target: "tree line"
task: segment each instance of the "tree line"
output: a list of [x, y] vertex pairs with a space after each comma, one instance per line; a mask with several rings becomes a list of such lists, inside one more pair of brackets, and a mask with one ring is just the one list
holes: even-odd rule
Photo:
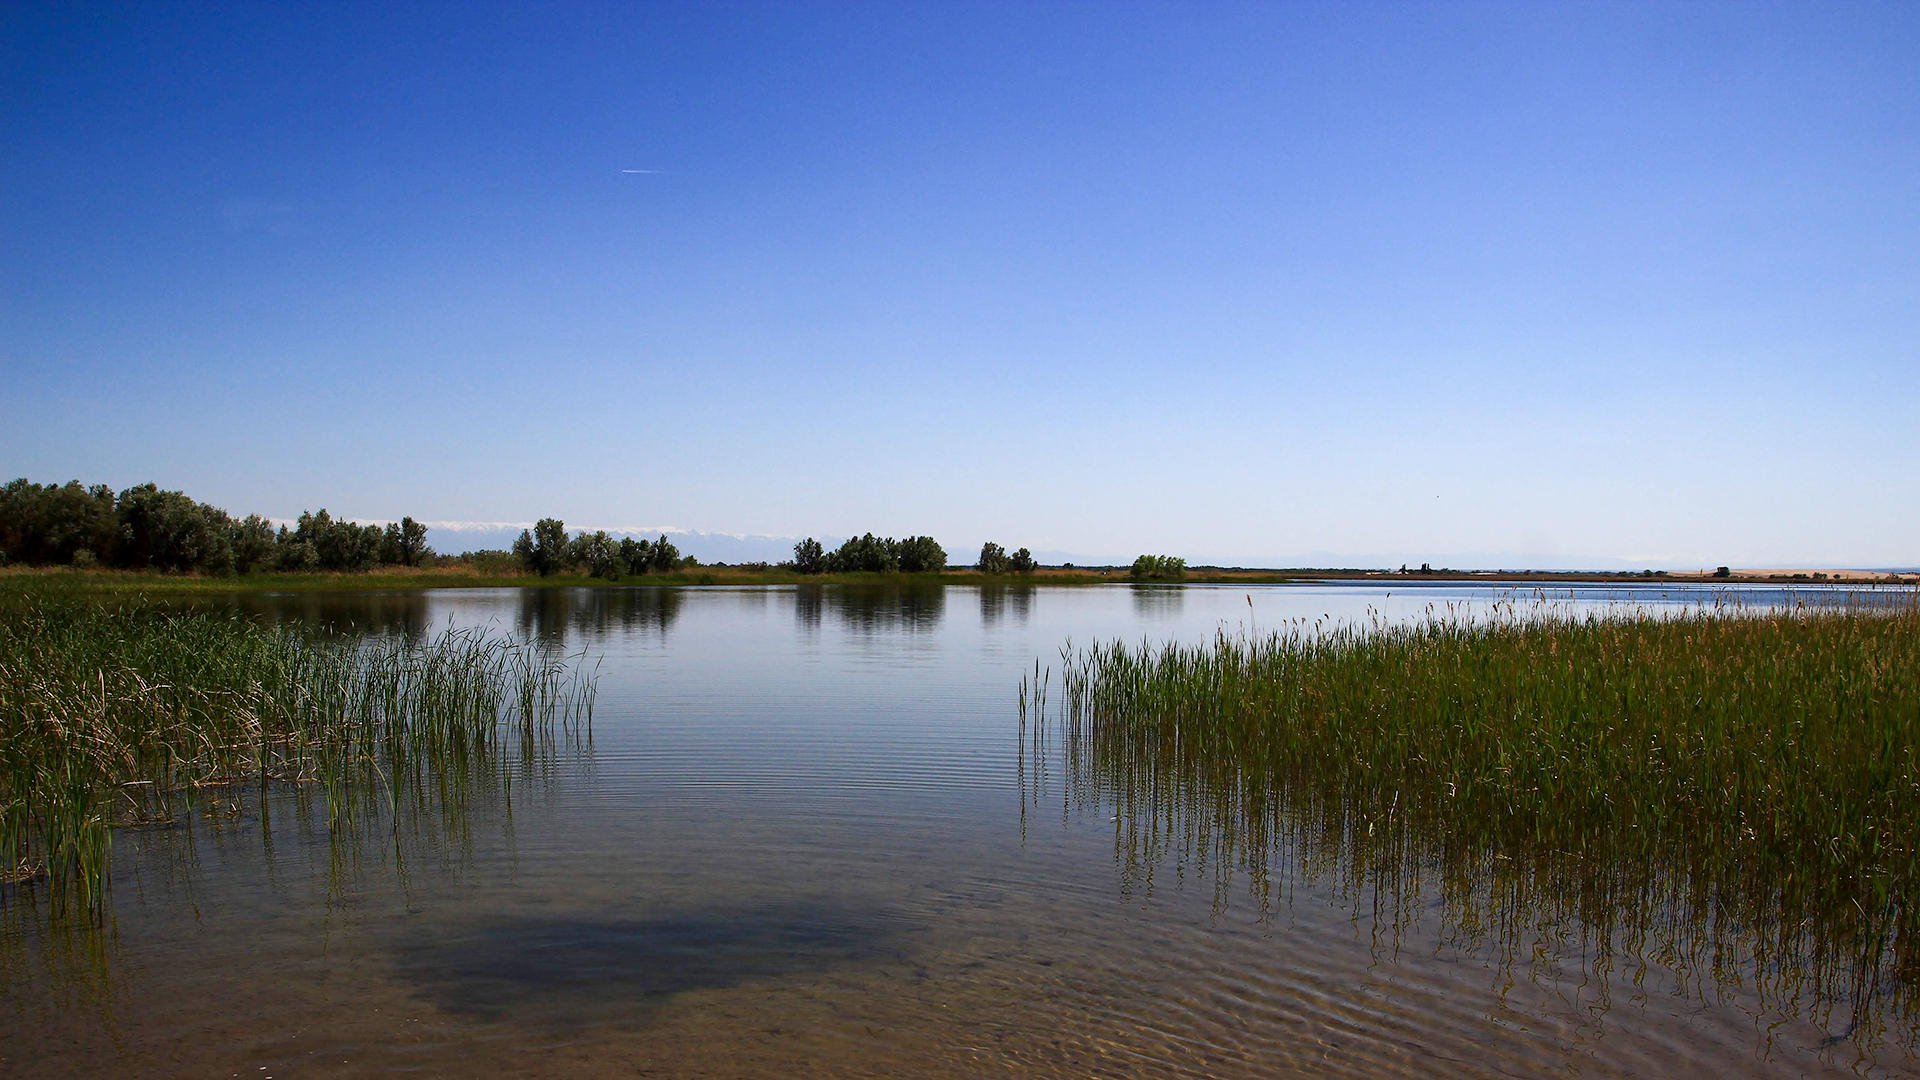
[[806, 538], [795, 545], [792, 569], [802, 574], [865, 572], [894, 572], [911, 573], [938, 572], [947, 568], [947, 556], [941, 545], [930, 536], [912, 536], [902, 540], [877, 537], [870, 532], [847, 540], [830, 553], [814, 538]]
[[[791, 568], [801, 574], [845, 573], [849, 572], [908, 573], [938, 572], [947, 569], [947, 556], [942, 546], [930, 536], [912, 536], [900, 541], [867, 533], [846, 541], [829, 553], [817, 539], [809, 537], [796, 544]], [[988, 540], [982, 547], [975, 569], [988, 574], [1030, 573], [1038, 567], [1031, 553], [1024, 546], [1010, 556], [1000, 544]]]
[[1023, 546], [1010, 556], [1000, 544], [988, 540], [983, 546], [976, 566], [983, 573], [997, 574], [1012, 573], [1032, 573], [1036, 568], [1036, 563], [1029, 550]]
[[615, 580], [627, 575], [642, 575], [653, 572], [667, 572], [698, 564], [698, 559], [683, 555], [664, 534], [654, 541], [626, 537], [616, 540], [605, 531], [581, 532], [569, 539], [564, 522], [553, 518], [543, 518], [531, 530], [523, 530], [513, 544], [512, 552], [528, 572], [545, 576], [569, 570], [584, 570], [592, 577]]
[[1166, 580], [1180, 580], [1186, 576], [1186, 566], [1184, 558], [1179, 557], [1142, 554], [1136, 559], [1130, 570], [1130, 577], [1137, 581]]
[[22, 477], [0, 487], [0, 562], [38, 566], [109, 567], [129, 569], [226, 574], [259, 571], [353, 571], [384, 565], [417, 566], [434, 555], [426, 543], [427, 527], [409, 517], [386, 525], [361, 525], [331, 517], [326, 510], [303, 512], [293, 528], [255, 515], [237, 519], [221, 509], [147, 482], [116, 493], [104, 484], [85, 486], [76, 480], [63, 485], [32, 483]]
[[[0, 487], [0, 565], [64, 566], [226, 574], [365, 570], [384, 565], [418, 566], [438, 558], [426, 543], [427, 527], [408, 516], [387, 525], [363, 525], [332, 517], [326, 509], [303, 512], [291, 527], [252, 514], [238, 520], [222, 509], [148, 482], [116, 493], [106, 485], [38, 484], [22, 478]], [[573, 572], [610, 580], [698, 567], [698, 560], [682, 554], [664, 534], [655, 539], [615, 538], [603, 530], [569, 535], [562, 520], [546, 517], [518, 536], [510, 553], [469, 553], [468, 558], [512, 558], [528, 573], [544, 576]], [[930, 573], [948, 569], [947, 551], [931, 536], [879, 537], [870, 532], [850, 539], [831, 551], [811, 536], [795, 544], [793, 562], [781, 566], [808, 575], [831, 573]], [[1031, 574], [1038, 566], [1027, 547], [1009, 554], [1000, 544], [988, 540], [982, 547], [975, 567], [984, 574]]]

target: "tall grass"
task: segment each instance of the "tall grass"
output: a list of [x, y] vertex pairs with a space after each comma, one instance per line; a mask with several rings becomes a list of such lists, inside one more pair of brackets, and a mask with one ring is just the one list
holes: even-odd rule
[[1340, 873], [1390, 908], [1437, 886], [1456, 930], [1508, 940], [1532, 918], [1577, 922], [1581, 949], [1604, 965], [1654, 944], [1700, 969], [1755, 982], [1775, 999], [1852, 1004], [1850, 1027], [1890, 1014], [1914, 1019], [1920, 969], [1920, 609], [1911, 595], [1892, 607], [1584, 616], [1508, 608], [1486, 621], [1440, 616], [1407, 626], [1289, 627], [1263, 635], [1219, 635], [1211, 644], [1067, 648], [1050, 728], [1064, 735], [1063, 760], [1080, 796], [1117, 807], [1130, 873], [1149, 876], [1160, 857], [1245, 868], [1263, 893], [1273, 870]]
[[460, 799], [463, 775], [499, 762], [509, 737], [526, 745], [591, 720], [592, 675], [552, 650], [482, 630], [447, 630], [435, 636], [368, 638], [264, 626], [238, 618], [174, 612], [137, 602], [113, 605], [66, 596], [26, 594], [0, 608], [0, 871], [16, 885], [45, 881], [61, 909], [71, 905], [98, 917], [110, 882], [111, 829], [165, 818], [209, 787], [240, 783], [316, 785], [324, 793], [329, 826], [338, 830], [385, 805], [398, 815], [401, 800]]

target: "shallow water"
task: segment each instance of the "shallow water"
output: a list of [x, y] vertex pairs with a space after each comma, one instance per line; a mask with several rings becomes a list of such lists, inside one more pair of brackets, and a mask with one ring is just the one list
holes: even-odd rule
[[[221, 598], [259, 618], [319, 621], [381, 633], [480, 623], [586, 650], [601, 672], [591, 734], [529, 755], [459, 814], [329, 836], [324, 813], [289, 792], [220, 795], [171, 827], [117, 833], [111, 919], [106, 931], [53, 928], [16, 894], [0, 922], [0, 1076], [599, 1075], [1600, 1076], [1902, 1074], [1920, 1069], [1903, 1030], [1842, 1036], [1852, 1021], [1756, 990], [1753, 976], [1658, 942], [1599, 962], [1576, 928], [1510, 911], [1485, 931], [1466, 934], [1432, 891], [1358, 886], [1330, 851], [1290, 850], [1264, 903], [1200, 836], [1143, 855], [1135, 822], [1077, 778], [1058, 745], [1021, 725], [1017, 689], [1069, 641], [1202, 639], [1224, 630], [1475, 613], [1541, 598], [1530, 587], [1337, 584], [1278, 587], [913, 588], [464, 590]], [[1665, 586], [1553, 589], [1544, 599], [1562, 606], [1830, 602], [1835, 590]]]

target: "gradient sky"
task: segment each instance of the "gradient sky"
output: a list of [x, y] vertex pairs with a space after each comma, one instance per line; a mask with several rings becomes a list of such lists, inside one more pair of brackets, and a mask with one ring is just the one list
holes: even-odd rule
[[987, 538], [1093, 560], [1161, 550], [1205, 562], [1737, 566], [1920, 564], [1920, 4], [874, 4], [468, 4], [8, 5], [0, 24], [0, 473], [43, 481], [156, 482], [243, 514], [522, 521], [765, 534], [932, 533], [962, 562]]

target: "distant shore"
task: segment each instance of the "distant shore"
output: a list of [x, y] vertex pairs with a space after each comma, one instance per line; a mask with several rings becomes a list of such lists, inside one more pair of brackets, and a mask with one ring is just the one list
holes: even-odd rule
[[[778, 567], [713, 565], [609, 580], [581, 575], [498, 574], [457, 563], [427, 568], [390, 567], [358, 572], [324, 573], [258, 573], [226, 576], [109, 570], [83, 570], [18, 567], [0, 569], [0, 592], [37, 587], [112, 592], [199, 592], [441, 589], [445, 588], [814, 585], [993, 585], [1000, 586], [1133, 584], [1128, 567], [1042, 567], [1026, 574], [985, 574], [967, 567], [927, 573], [850, 573], [804, 574]], [[1194, 566], [1178, 581], [1139, 582], [1143, 584], [1287, 585], [1342, 580], [1418, 583], [1510, 583], [1538, 585], [1687, 583], [1756, 584], [1807, 583], [1920, 586], [1920, 572], [1889, 573], [1840, 569], [1731, 569], [1723, 575], [1712, 569], [1691, 571], [1389, 570], [1374, 568], [1256, 568]]]

